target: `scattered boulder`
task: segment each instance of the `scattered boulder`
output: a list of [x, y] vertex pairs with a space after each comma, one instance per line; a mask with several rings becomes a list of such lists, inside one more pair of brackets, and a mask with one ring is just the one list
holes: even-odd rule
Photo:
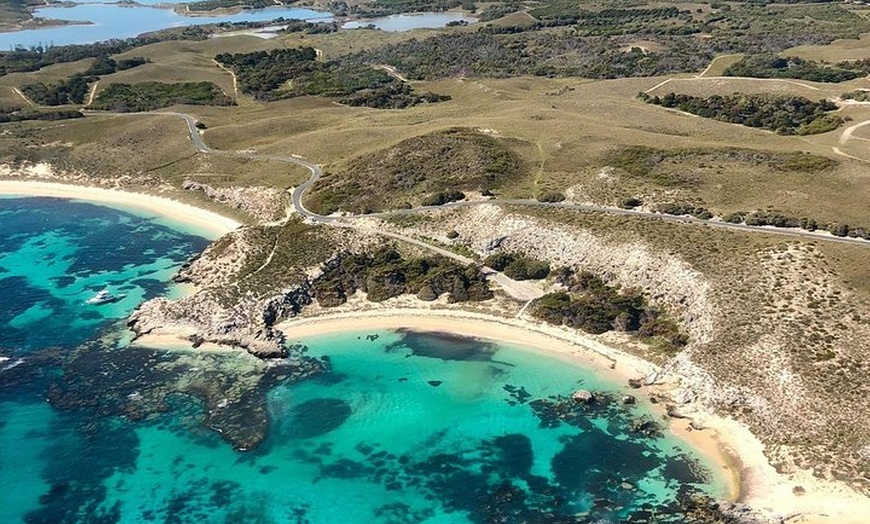
[[593, 402], [595, 399], [593, 393], [587, 390], [581, 390], [583, 389], [575, 391], [572, 395], [572, 399], [577, 403], [585, 403], [587, 404]]
[[633, 378], [629, 378], [631, 379], [628, 379], [628, 384], [631, 388], [636, 389], [637, 389], [641, 388], [643, 384], [642, 379]]
[[627, 395], [629, 394], [622, 396], [622, 403], [626, 405], [634, 405], [636, 402], [636, 398], [632, 395]]
[[683, 419], [689, 419], [690, 417], [686, 414], [681, 411], [677, 406], [670, 404], [666, 405], [666, 412], [668, 416], [672, 418]]
[[657, 438], [662, 435], [660, 426], [653, 420], [641, 418], [631, 420], [629, 427], [630, 433], [644, 436], [650, 438]]

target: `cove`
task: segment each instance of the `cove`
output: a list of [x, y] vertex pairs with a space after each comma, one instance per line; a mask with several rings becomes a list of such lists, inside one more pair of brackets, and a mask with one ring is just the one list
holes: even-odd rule
[[[643, 405], [623, 405], [621, 386], [587, 369], [528, 348], [432, 332], [381, 330], [291, 338], [294, 359], [317, 364], [304, 378], [240, 352], [158, 350], [116, 343], [123, 319], [139, 300], [171, 292], [169, 278], [179, 264], [205, 247], [206, 240], [150, 217], [90, 204], [57, 199], [0, 199], [0, 278], [11, 278], [0, 298], [0, 310], [5, 311], [0, 336], [0, 522], [105, 523], [195, 522], [336, 523], [632, 522], [656, 514], [659, 522], [682, 522], [681, 499], [696, 494], [723, 495], [724, 485], [701, 456], [665, 431], [637, 432], [637, 421], [657, 422]], [[84, 308], [81, 301], [91, 291], [107, 284], [123, 286], [132, 300], [105, 308]], [[234, 451], [223, 433], [234, 427], [259, 431], [249, 452]], [[579, 388], [595, 392], [596, 402], [580, 405], [569, 397]]]

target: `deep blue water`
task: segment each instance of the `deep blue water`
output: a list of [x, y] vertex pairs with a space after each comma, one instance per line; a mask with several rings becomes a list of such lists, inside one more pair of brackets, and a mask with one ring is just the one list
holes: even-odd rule
[[[165, 283], [178, 265], [205, 246], [206, 241], [148, 218], [84, 203], [29, 198], [0, 200], [0, 269], [3, 278], [0, 380], [0, 523], [382, 523], [506, 523], [623, 522], [657, 513], [661, 522], [681, 523], [677, 499], [693, 492], [720, 494], [723, 488], [706, 463], [676, 438], [665, 433], [649, 436], [633, 431], [638, 421], [656, 421], [644, 405], [623, 405], [624, 388], [571, 363], [552, 359], [528, 349], [442, 334], [403, 332], [343, 333], [292, 341], [293, 360], [266, 364], [242, 352], [165, 351], [117, 344], [122, 320], [140, 299], [170, 292]], [[106, 306], [84, 306], [82, 300], [105, 285], [128, 294], [128, 300]], [[577, 387], [595, 391], [599, 400], [587, 407], [568, 398]], [[302, 380], [292, 374], [302, 366], [314, 374]]]

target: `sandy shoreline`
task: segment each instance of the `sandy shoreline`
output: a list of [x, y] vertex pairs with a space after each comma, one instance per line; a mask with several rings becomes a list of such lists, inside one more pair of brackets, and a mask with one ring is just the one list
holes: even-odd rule
[[213, 238], [217, 238], [241, 226], [240, 222], [216, 213], [164, 197], [118, 190], [54, 182], [19, 180], [0, 180], [0, 195], [53, 197], [80, 200], [123, 207], [125, 209], [140, 209], [179, 222], [192, 226], [196, 230]]
[[[768, 511], [787, 518], [787, 522], [810, 524], [866, 524], [865, 516], [870, 514], [870, 499], [856, 493], [844, 485], [819, 479], [806, 472], [784, 475], [777, 472], [769, 463], [764, 454], [764, 446], [742, 423], [715, 415], [703, 409], [692, 408], [687, 411], [694, 425], [703, 429], [693, 429], [688, 419], [669, 419], [671, 430], [706, 458], [728, 484], [731, 500], [744, 502], [754, 509]], [[298, 341], [308, 337], [338, 332], [404, 328], [448, 332], [498, 341], [543, 351], [557, 358], [563, 358], [601, 372], [625, 384], [628, 378], [644, 377], [660, 369], [653, 364], [605, 345], [580, 333], [518, 319], [510, 319], [457, 310], [406, 309], [402, 308], [340, 313], [291, 319], [278, 325], [287, 335], [288, 341]], [[640, 398], [653, 393], [673, 393], [678, 385], [668, 382], [632, 391]], [[655, 410], [663, 412], [665, 406], [649, 404]], [[797, 486], [804, 490], [803, 494], [794, 493]]]
[[[803, 470], [790, 475], [779, 474], [769, 463], [764, 453], [764, 445], [741, 423], [689, 405], [680, 407], [692, 420], [668, 418], [671, 431], [702, 455], [726, 484], [729, 500], [742, 502], [754, 509], [785, 517], [788, 523], [815, 524], [867, 524], [864, 516], [870, 514], [870, 499], [862, 496], [840, 483], [824, 481]], [[408, 328], [423, 331], [440, 331], [497, 341], [544, 352], [553, 357], [562, 358], [597, 371], [623, 384], [630, 378], [644, 377], [660, 369], [654, 364], [607, 346], [580, 333], [518, 319], [512, 319], [459, 310], [408, 308], [393, 308], [367, 311], [351, 311], [290, 319], [276, 326], [285, 332], [289, 342], [297, 342], [309, 337], [341, 332]], [[629, 391], [645, 406], [663, 414], [665, 406], [647, 402], [650, 393], [672, 394], [679, 387], [673, 381]], [[134, 345], [174, 349], [189, 346], [189, 342], [180, 335], [141, 336]], [[795, 493], [797, 486], [803, 489], [802, 493]], [[206, 350], [221, 350], [217, 347]]]
[[[277, 327], [286, 333], [288, 341], [298, 342], [312, 336], [351, 331], [406, 329], [455, 333], [541, 351], [552, 357], [563, 359], [598, 372], [624, 386], [625, 392], [633, 394], [642, 400], [651, 392], [669, 388], [673, 385], [658, 385], [632, 391], [627, 385], [628, 379], [644, 378], [659, 371], [659, 367], [649, 362], [606, 346], [588, 337], [518, 319], [501, 318], [489, 315], [453, 310], [399, 309], [331, 314], [313, 317], [299, 317], [281, 323]], [[681, 424], [674, 420], [671, 428], [675, 434], [706, 457], [727, 485], [729, 500], [738, 500], [741, 496], [741, 481], [733, 452], [724, 448], [717, 435], [710, 431], [686, 431], [687, 421], [682, 419]], [[664, 406], [644, 402], [645, 406], [663, 414]]]

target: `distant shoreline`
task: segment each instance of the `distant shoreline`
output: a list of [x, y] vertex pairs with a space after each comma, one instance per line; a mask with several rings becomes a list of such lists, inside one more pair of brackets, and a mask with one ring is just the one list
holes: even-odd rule
[[142, 193], [57, 182], [0, 179], [0, 195], [13, 196], [52, 197], [87, 201], [102, 204], [118, 206], [123, 208], [144, 210], [193, 227], [213, 240], [243, 225], [240, 222], [217, 213], [164, 197], [155, 196]]

